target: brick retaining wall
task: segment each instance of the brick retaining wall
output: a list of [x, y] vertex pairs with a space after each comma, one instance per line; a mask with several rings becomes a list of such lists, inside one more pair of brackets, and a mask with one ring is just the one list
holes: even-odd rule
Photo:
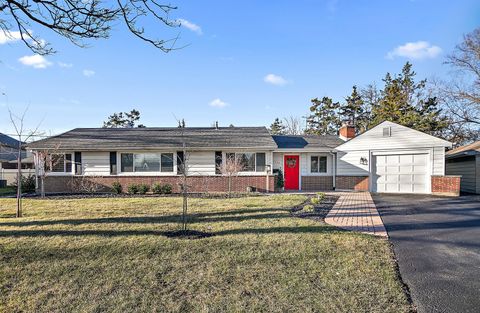
[[432, 194], [450, 196], [460, 196], [460, 184], [461, 176], [431, 176], [431, 182]]
[[[50, 193], [59, 193], [80, 192], [73, 186], [78, 185], [79, 181], [83, 179], [88, 180], [92, 180], [100, 185], [100, 191], [111, 191], [111, 187], [113, 183], [118, 181], [123, 186], [123, 192], [126, 192], [129, 184], [146, 184], [151, 187], [153, 183], [167, 184], [171, 184], [174, 194], [180, 191], [179, 183], [181, 182], [181, 176], [97, 176], [93, 177], [85, 176], [47, 176], [45, 179], [45, 192]], [[228, 178], [224, 176], [188, 176], [189, 192], [228, 192]], [[266, 192], [266, 176], [238, 176], [232, 178], [232, 192], [246, 192], [249, 186], [255, 187], [257, 191]], [[269, 175], [269, 192], [273, 192], [275, 185], [275, 176]]]
[[359, 191], [368, 191], [369, 189], [369, 183], [368, 176], [336, 176], [336, 189], [343, 189]]

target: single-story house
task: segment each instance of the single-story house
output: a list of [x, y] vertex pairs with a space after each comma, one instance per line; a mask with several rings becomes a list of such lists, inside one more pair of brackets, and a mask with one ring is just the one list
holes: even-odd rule
[[461, 175], [461, 191], [463, 192], [480, 194], [480, 140], [471, 144], [467, 145], [451, 150], [446, 153], [446, 173], [450, 175]]
[[456, 178], [445, 177], [445, 149], [452, 146], [448, 141], [387, 121], [357, 136], [354, 127], [346, 125], [341, 128], [338, 136], [318, 136], [308, 135], [296, 136], [270, 135], [266, 127], [156, 128], [132, 128], [128, 129], [94, 128], [78, 128], [56, 136], [34, 142], [27, 146], [35, 153], [39, 151], [55, 151], [57, 161], [45, 177], [45, 191], [50, 192], [69, 192], [69, 182], [90, 177], [107, 186], [119, 181], [124, 187], [132, 183], [169, 183], [178, 192], [182, 174], [179, 164], [185, 163], [188, 175], [190, 191], [200, 192], [209, 191], [226, 191], [227, 175], [218, 170], [226, 159], [240, 160], [244, 169], [234, 177], [233, 190], [243, 192], [250, 186], [260, 191], [275, 191], [276, 177], [273, 173], [280, 171], [284, 176], [284, 190], [367, 190], [375, 192], [422, 193], [450, 192], [441, 186], [452, 186], [444, 182]]

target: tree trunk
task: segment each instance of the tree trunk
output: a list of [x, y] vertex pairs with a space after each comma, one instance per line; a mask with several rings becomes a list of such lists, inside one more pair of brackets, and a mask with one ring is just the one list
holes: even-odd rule
[[22, 216], [21, 199], [22, 188], [21, 185], [22, 181], [21, 168], [21, 146], [19, 146], [19, 150], [17, 158], [17, 205], [16, 216], [17, 218]]
[[231, 195], [231, 182], [232, 176], [230, 176], [232, 175], [228, 176], [228, 196], [230, 199]]
[[45, 194], [44, 181], [44, 176], [41, 176], [41, 198], [45, 198]]

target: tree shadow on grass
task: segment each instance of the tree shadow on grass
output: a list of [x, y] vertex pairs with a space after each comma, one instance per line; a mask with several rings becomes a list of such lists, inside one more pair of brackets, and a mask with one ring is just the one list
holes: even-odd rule
[[[13, 231], [0, 231], [0, 237], [42, 237], [65, 236], [100, 236], [107, 237], [130, 236], [158, 236], [171, 237], [172, 231], [140, 230], [17, 230]], [[215, 232], [211, 232], [209, 236], [205, 236], [205, 238], [213, 236], [242, 235], [251, 234], [290, 234], [313, 233], [319, 234], [326, 233], [330, 233], [334, 232], [339, 233], [344, 231], [332, 226], [321, 225], [319, 226], [306, 226], [284, 227], [252, 228], [231, 229]]]
[[[4, 226], [19, 227], [41, 226], [64, 225], [102, 224], [111, 224], [115, 223], [124, 224], [151, 224], [180, 223], [183, 215], [177, 214], [175, 215], [145, 216], [117, 217], [91, 218], [52, 220], [16, 221], [2, 222], [0, 219], [0, 227]], [[201, 223], [224, 222], [239, 222], [251, 220], [272, 219], [291, 218], [290, 209], [276, 208], [267, 208], [265, 209], [241, 209], [224, 212], [196, 213], [188, 214], [188, 222], [194, 224]], [[251, 214], [253, 213], [261, 213], [259, 214]]]

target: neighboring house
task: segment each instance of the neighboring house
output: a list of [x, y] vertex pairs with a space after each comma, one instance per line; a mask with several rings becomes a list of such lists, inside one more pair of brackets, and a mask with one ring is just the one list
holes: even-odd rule
[[450, 142], [389, 122], [383, 123], [356, 137], [354, 127], [342, 126], [339, 136], [271, 136], [265, 127], [189, 128], [151, 128], [111, 129], [101, 128], [75, 129], [57, 136], [35, 142], [27, 145], [33, 152], [43, 150], [56, 151], [56, 163], [46, 177], [45, 188], [47, 192], [68, 192], [72, 181], [88, 178], [93, 179], [107, 187], [117, 180], [125, 187], [132, 183], [170, 183], [179, 192], [180, 173], [177, 165], [187, 157], [183, 155], [184, 146], [188, 155], [187, 164], [190, 190], [195, 192], [214, 191], [226, 191], [227, 178], [216, 170], [220, 164], [233, 155], [244, 163], [244, 170], [235, 177], [234, 190], [243, 192], [250, 186], [262, 191], [274, 191], [275, 179], [271, 169], [283, 172], [286, 190], [331, 190], [335, 189], [368, 190], [376, 192], [427, 193], [445, 192], [442, 188], [431, 187], [450, 178], [444, 176], [445, 147], [451, 147]]
[[450, 175], [461, 175], [461, 191], [464, 192], [480, 194], [480, 141], [451, 150], [446, 153], [446, 173]]
[[[14, 184], [17, 176], [17, 165], [18, 149], [20, 142], [13, 138], [4, 134], [0, 133], [0, 180], [6, 180], [8, 185]], [[33, 157], [22, 147], [21, 155], [22, 159], [21, 161], [23, 170], [22, 174], [27, 175], [33, 174]]]

